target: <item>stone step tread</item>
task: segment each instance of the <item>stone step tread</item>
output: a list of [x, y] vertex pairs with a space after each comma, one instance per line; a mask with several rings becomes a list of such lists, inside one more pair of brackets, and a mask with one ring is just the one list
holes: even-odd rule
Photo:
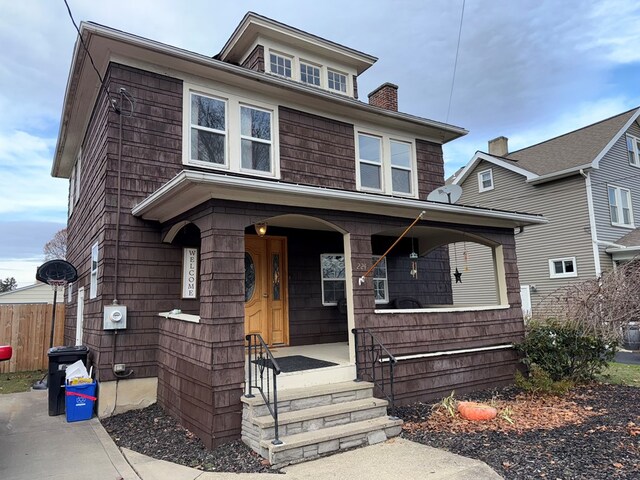
[[[332, 384], [327, 384], [303, 388], [289, 389], [278, 391], [278, 401], [281, 402], [332, 394], [369, 389], [373, 389], [374, 385], [369, 382], [360, 382], [351, 381]], [[255, 397], [249, 398], [243, 395], [241, 398], [242, 402], [254, 406], [264, 405], [264, 401], [259, 393], [256, 392]]]
[[401, 419], [393, 419], [386, 416], [383, 417], [336, 426], [313, 431], [305, 432], [279, 438], [284, 443], [277, 445], [271, 444], [272, 440], [261, 440], [261, 446], [268, 449], [273, 454], [291, 449], [297, 448], [361, 434], [373, 431], [399, 426], [403, 423]]
[[[363, 399], [298, 410], [279, 413], [279, 424], [284, 425], [318, 418], [322, 418], [375, 408], [385, 407], [389, 404], [387, 400], [371, 397]], [[253, 418], [253, 423], [260, 428], [267, 428], [275, 426], [275, 421], [271, 415], [260, 416]]]

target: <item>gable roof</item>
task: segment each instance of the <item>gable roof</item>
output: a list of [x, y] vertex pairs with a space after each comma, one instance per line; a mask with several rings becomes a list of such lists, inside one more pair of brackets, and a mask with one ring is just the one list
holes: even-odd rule
[[598, 168], [600, 160], [640, 115], [640, 106], [631, 110], [537, 144], [510, 153], [504, 157], [500, 157], [482, 152], [477, 152], [464, 170], [452, 183], [460, 184], [480, 161], [484, 160], [520, 174], [526, 177], [526, 181], [535, 184], [560, 178], [578, 173], [581, 169]]

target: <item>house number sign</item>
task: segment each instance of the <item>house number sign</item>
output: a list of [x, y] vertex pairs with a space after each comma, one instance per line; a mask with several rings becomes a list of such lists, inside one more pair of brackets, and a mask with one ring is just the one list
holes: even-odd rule
[[197, 286], [198, 264], [198, 248], [183, 248], [183, 261], [182, 284], [182, 298], [197, 298]]

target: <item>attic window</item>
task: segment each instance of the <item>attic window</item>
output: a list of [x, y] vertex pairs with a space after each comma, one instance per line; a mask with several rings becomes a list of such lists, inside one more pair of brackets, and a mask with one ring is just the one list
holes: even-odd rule
[[270, 69], [271, 73], [279, 75], [288, 78], [292, 78], [292, 62], [291, 58], [280, 55], [274, 53], [270, 53]]
[[343, 74], [332, 70], [328, 70], [328, 87], [330, 90], [337, 91], [343, 93], [347, 93], [347, 77]]
[[317, 86], [320, 86], [320, 68], [314, 65], [309, 64], [301, 62], [300, 65], [300, 80], [304, 83]]
[[627, 134], [627, 145], [629, 160], [629, 164], [636, 167], [640, 167], [640, 139]]
[[488, 169], [478, 173], [478, 178], [479, 192], [483, 192], [493, 190], [494, 186], [492, 173], [492, 169]]

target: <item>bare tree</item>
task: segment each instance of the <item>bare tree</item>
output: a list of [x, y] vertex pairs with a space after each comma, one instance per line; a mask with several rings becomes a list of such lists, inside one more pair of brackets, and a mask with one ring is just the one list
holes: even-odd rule
[[67, 229], [65, 228], [56, 233], [52, 239], [44, 245], [43, 251], [45, 255], [45, 260], [50, 260], [59, 259], [66, 260], [67, 242]]
[[599, 278], [590, 279], [572, 284], [557, 290], [541, 301], [538, 310], [537, 317], [550, 318], [577, 323], [587, 331], [608, 338], [619, 340], [629, 322], [640, 320], [640, 259], [636, 259], [613, 270], [606, 272]]
[[0, 293], [11, 291], [16, 289], [17, 287], [17, 283], [14, 277], [8, 277], [4, 280], [0, 280]]

